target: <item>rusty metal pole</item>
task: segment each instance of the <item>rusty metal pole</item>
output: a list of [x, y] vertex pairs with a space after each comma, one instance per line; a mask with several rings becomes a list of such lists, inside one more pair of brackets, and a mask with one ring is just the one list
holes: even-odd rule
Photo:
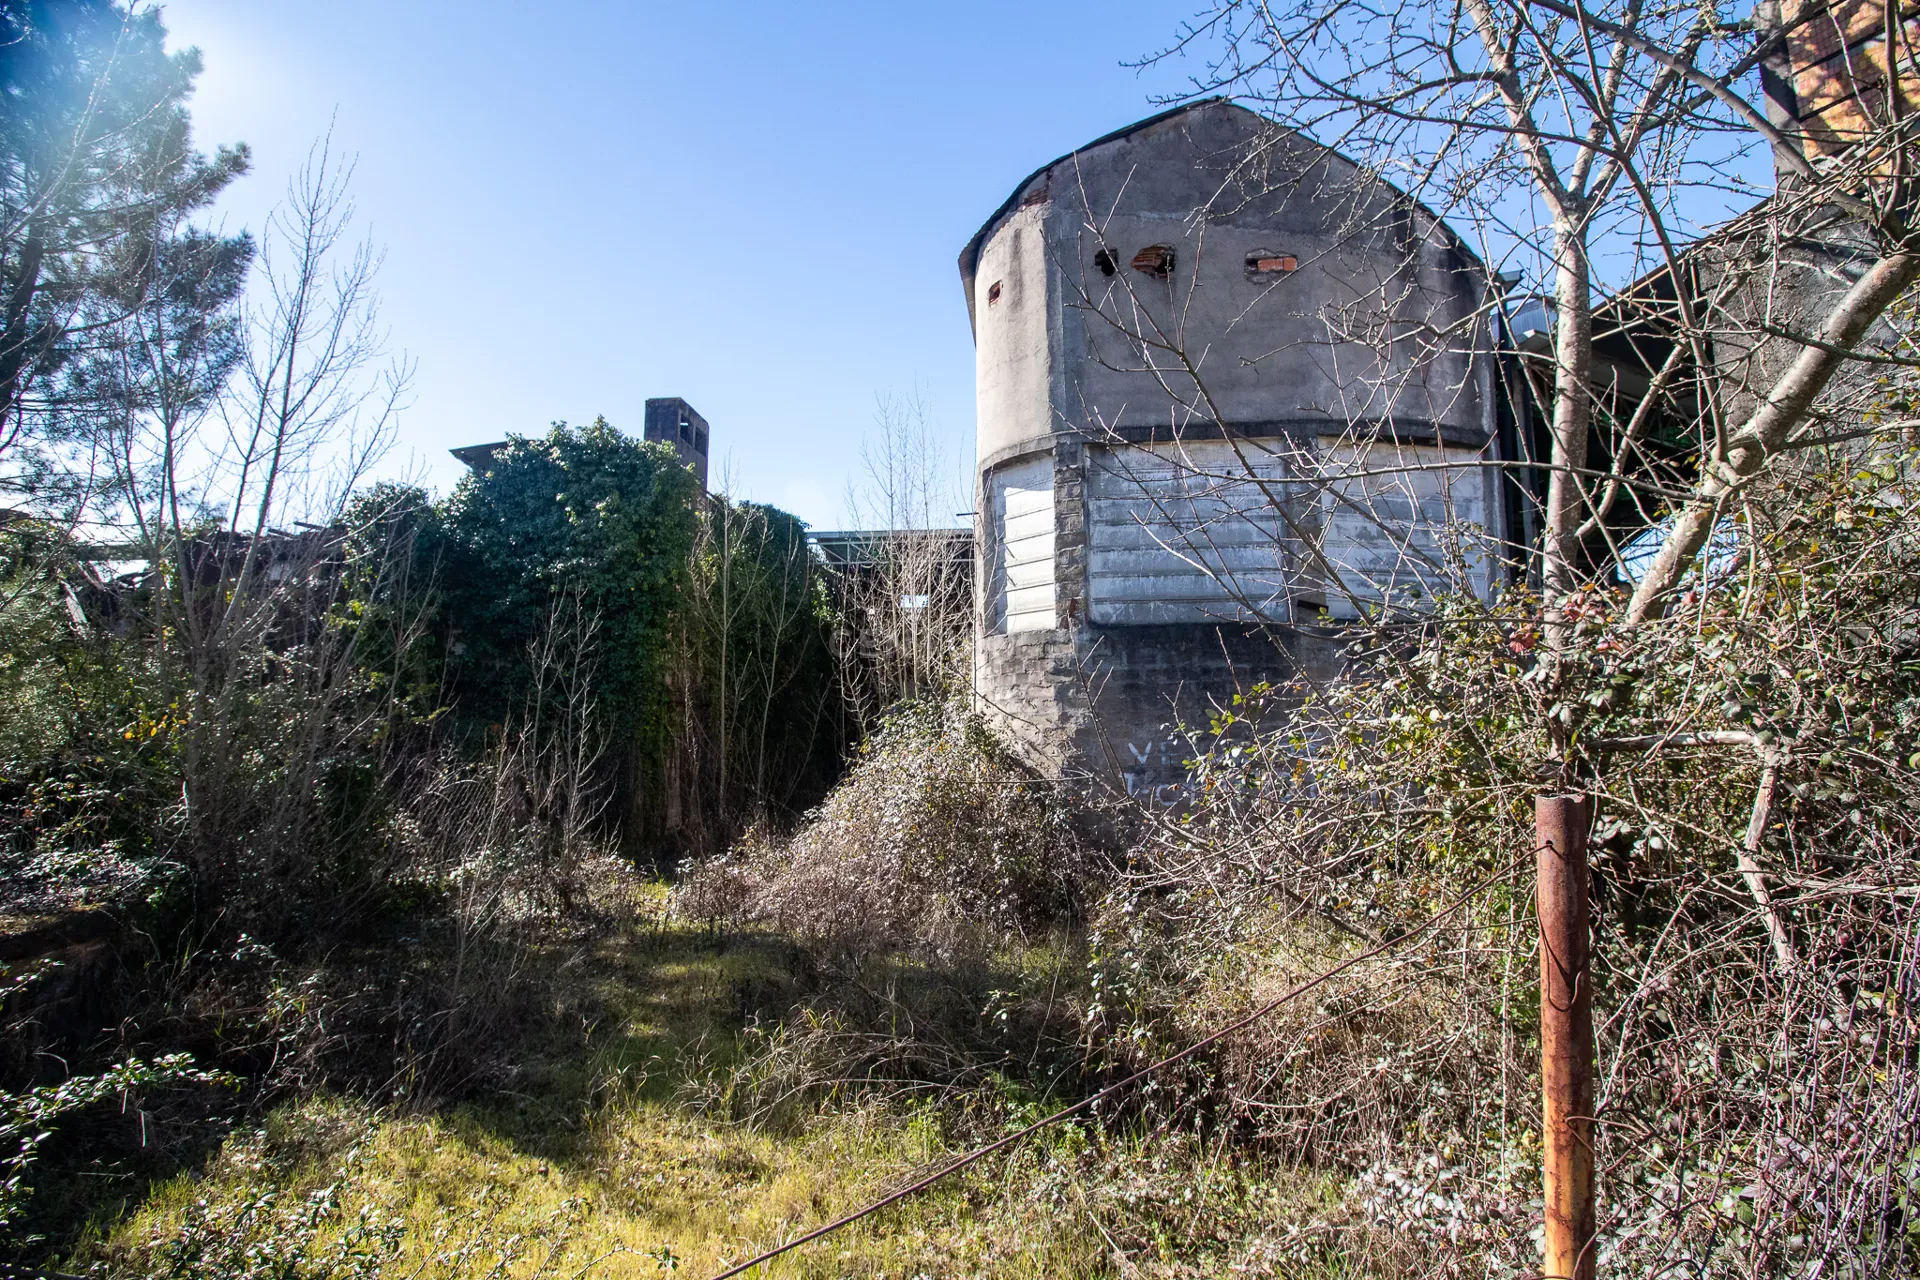
[[1592, 1129], [1595, 1048], [1591, 1001], [1587, 845], [1591, 807], [1585, 795], [1563, 794], [1536, 798], [1537, 906], [1540, 927], [1544, 1233], [1543, 1276], [1548, 1280], [1593, 1280], [1595, 1219]]

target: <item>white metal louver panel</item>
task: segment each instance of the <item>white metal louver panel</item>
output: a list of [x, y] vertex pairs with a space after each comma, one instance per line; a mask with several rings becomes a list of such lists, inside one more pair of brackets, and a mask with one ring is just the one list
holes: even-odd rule
[[1106, 447], [1089, 450], [1087, 591], [1089, 619], [1105, 625], [1239, 621], [1289, 621], [1291, 586], [1297, 574], [1288, 545], [1288, 524], [1275, 504], [1290, 497], [1286, 459], [1251, 442], [1203, 441], [1188, 441], [1175, 445]]
[[1055, 626], [1055, 524], [1053, 460], [1050, 454], [1010, 464], [993, 473], [989, 481], [993, 563], [989, 592], [991, 632], [1015, 632], [1050, 629]]
[[1346, 590], [1327, 583], [1326, 604], [1334, 618], [1354, 618], [1359, 612], [1354, 601], [1418, 608], [1429, 607], [1435, 594], [1463, 590], [1485, 599], [1490, 587], [1490, 563], [1484, 543], [1488, 517], [1482, 449], [1408, 445], [1384, 441], [1360, 445], [1343, 444], [1324, 447], [1316, 461], [1322, 506], [1322, 551]]

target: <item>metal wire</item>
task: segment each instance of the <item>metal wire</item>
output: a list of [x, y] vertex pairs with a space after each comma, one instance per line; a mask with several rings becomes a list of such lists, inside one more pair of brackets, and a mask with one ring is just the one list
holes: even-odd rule
[[1082, 1100], [1053, 1113], [1016, 1132], [959, 1157], [913, 1183], [836, 1220], [714, 1275], [710, 1280], [730, 1280], [789, 1251], [823, 1237], [927, 1189], [951, 1175], [1054, 1124], [1091, 1107], [1138, 1082], [1209, 1047], [1358, 964], [1397, 949], [1429, 932], [1435, 925], [1505, 875], [1504, 871], [1479, 883], [1413, 929], [1351, 958], [1273, 999], [1248, 1014], [1199, 1041], [1148, 1066]]

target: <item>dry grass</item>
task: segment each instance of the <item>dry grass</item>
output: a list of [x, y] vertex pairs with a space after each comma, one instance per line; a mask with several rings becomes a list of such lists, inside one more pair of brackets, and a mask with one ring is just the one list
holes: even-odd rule
[[899, 706], [864, 747], [834, 792], [787, 838], [753, 834], [728, 855], [696, 866], [678, 895], [677, 910], [687, 918], [774, 929], [820, 951], [847, 956], [891, 949], [933, 949], [948, 957], [1045, 935], [1051, 926], [1074, 912], [1087, 869], [1071, 811], [1049, 785], [1034, 778], [959, 700]]
[[[976, 1081], [967, 1091], [883, 1100], [872, 1090], [846, 1090], [777, 1125], [729, 1120], [692, 1101], [706, 1087], [752, 1066], [765, 1048], [762, 1028], [823, 991], [784, 941], [666, 924], [653, 894], [574, 971], [604, 1016], [572, 1037], [529, 1048], [524, 1091], [433, 1111], [382, 1110], [336, 1098], [310, 1098], [281, 1106], [261, 1126], [236, 1133], [204, 1170], [163, 1183], [126, 1219], [102, 1223], [65, 1265], [130, 1276], [310, 1280], [358, 1277], [700, 1276], [887, 1192], [912, 1172], [1040, 1114], [1052, 1102], [1004, 1075]], [[1353, 1250], [1368, 1248], [1369, 1232], [1302, 1237], [1285, 1224], [1335, 1210], [1334, 1184], [1261, 1171], [1188, 1135], [1066, 1125], [1026, 1148], [775, 1264], [765, 1276], [1020, 1277], [1391, 1274], [1359, 1268]], [[1058, 978], [1060, 955], [1041, 947], [1015, 960], [1034, 984]]]

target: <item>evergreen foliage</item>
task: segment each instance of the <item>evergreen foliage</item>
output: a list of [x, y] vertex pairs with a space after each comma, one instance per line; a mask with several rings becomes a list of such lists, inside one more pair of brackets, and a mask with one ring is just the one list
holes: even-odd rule
[[0, 440], [5, 487], [32, 497], [72, 500], [94, 483], [85, 472], [62, 467], [62, 447], [97, 427], [101, 414], [158, 399], [203, 399], [219, 388], [240, 352], [233, 325], [223, 314], [238, 295], [254, 250], [249, 236], [221, 237], [183, 226], [185, 215], [208, 206], [249, 165], [246, 147], [221, 148], [211, 159], [193, 149], [186, 102], [202, 64], [197, 49], [168, 54], [159, 9], [132, 11], [107, 0], [8, 0], [0, 5], [0, 418], [12, 428]]
[[601, 723], [656, 745], [664, 726], [663, 653], [694, 535], [697, 482], [670, 450], [628, 438], [600, 418], [582, 428], [558, 423], [542, 438], [513, 437], [485, 471], [465, 476], [440, 510], [432, 551], [439, 553], [444, 613], [449, 641], [449, 683], [463, 719], [471, 724], [500, 723], [526, 684], [529, 647], [548, 631], [555, 607], [567, 601], [594, 624], [590, 658], [596, 669], [594, 702]]

